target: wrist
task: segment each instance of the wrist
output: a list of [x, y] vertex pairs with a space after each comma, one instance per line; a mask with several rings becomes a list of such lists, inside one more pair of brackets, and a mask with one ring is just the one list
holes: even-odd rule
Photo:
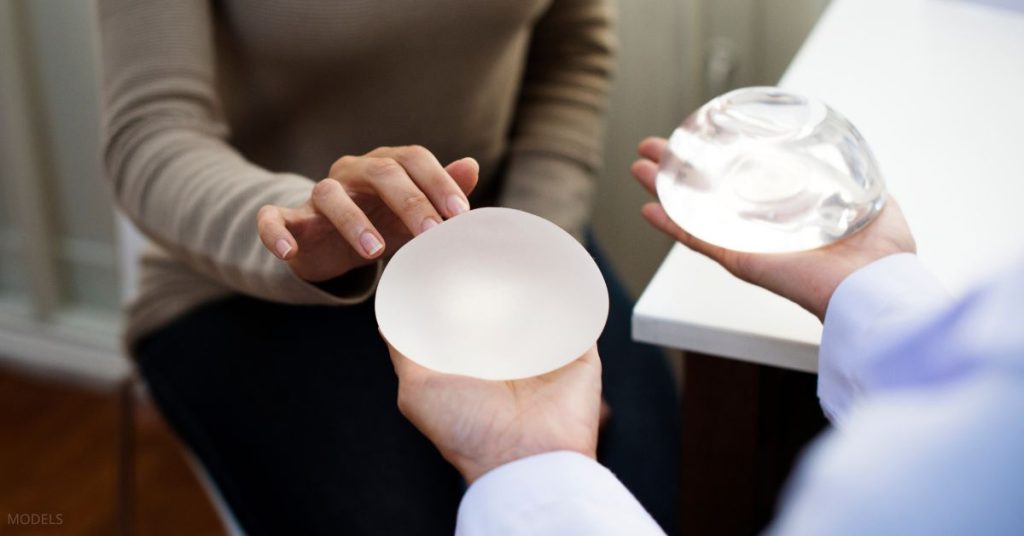
[[555, 447], [547, 448], [521, 449], [496, 455], [476, 458], [454, 455], [446, 457], [464, 478], [467, 484], [471, 484], [487, 473], [504, 465], [523, 459], [552, 452], [574, 452], [596, 461], [596, 446], [593, 448]]
[[824, 278], [816, 285], [817, 291], [806, 308], [821, 321], [823, 321], [827, 312], [828, 306], [836, 290], [845, 279], [862, 267], [871, 262], [865, 262], [854, 261], [846, 263], [837, 263], [831, 267], [832, 269], [827, 271]]
[[887, 257], [906, 252], [900, 251], [888, 251], [851, 258], [843, 263], [837, 263], [834, 270], [820, 287], [822, 291], [817, 297], [811, 310], [823, 322], [829, 306], [836, 291], [842, 283], [858, 271]]

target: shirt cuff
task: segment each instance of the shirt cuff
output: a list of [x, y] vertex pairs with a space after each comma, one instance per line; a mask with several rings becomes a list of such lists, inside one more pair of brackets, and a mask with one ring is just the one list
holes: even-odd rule
[[819, 356], [818, 396], [824, 412], [834, 424], [841, 424], [844, 417], [857, 400], [865, 395], [865, 376], [871, 364], [879, 354], [898, 334], [906, 332], [949, 301], [949, 294], [926, 269], [915, 254], [904, 253], [889, 256], [863, 267], [846, 278], [838, 287], [831, 298], [826, 314]]
[[559, 451], [532, 456], [511, 462], [490, 471], [473, 483], [463, 498], [458, 511], [456, 534], [465, 536], [480, 535], [510, 535], [517, 534], [546, 535], [663, 534], [658, 525], [633, 496], [611, 472], [591, 458], [575, 452]]
[[301, 283], [305, 285], [310, 292], [315, 295], [326, 304], [345, 305], [359, 304], [365, 301], [375, 292], [383, 271], [384, 263], [383, 259], [377, 259], [373, 263], [350, 271], [343, 275], [328, 281], [319, 283], [313, 283], [299, 279]]

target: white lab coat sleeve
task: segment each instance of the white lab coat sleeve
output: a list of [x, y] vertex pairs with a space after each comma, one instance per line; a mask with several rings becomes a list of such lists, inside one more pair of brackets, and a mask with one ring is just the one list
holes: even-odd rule
[[[974, 291], [952, 305], [923, 312], [930, 299], [939, 299], [934, 283], [911, 257], [890, 259], [853, 276], [832, 302], [830, 344], [846, 344], [851, 348], [822, 347], [823, 356], [833, 368], [822, 392], [841, 417], [841, 425], [829, 431], [810, 448], [790, 484], [780, 513], [768, 534], [791, 536], [816, 535], [987, 535], [1024, 534], [1024, 357], [1024, 262], [993, 284]], [[919, 313], [926, 321], [908, 320]]]
[[456, 534], [460, 536], [543, 535], [569, 536], [574, 535], [633, 535], [664, 534], [658, 525], [613, 473], [592, 459], [574, 452], [560, 451], [532, 456], [511, 462], [488, 472], [471, 485], [462, 500], [458, 513]]
[[913, 254], [898, 254], [886, 257], [858, 270], [845, 279], [835, 291], [827, 309], [819, 355], [818, 395], [822, 408], [833, 424], [841, 425], [845, 416], [855, 404], [867, 394], [865, 378], [878, 352], [927, 321], [930, 316], [944, 309], [951, 301], [948, 293]]
[[852, 408], [842, 428], [831, 430], [808, 450], [790, 483], [780, 513], [766, 534], [785, 536], [860, 536], [991, 535], [1024, 534], [1024, 418], [1024, 383], [1021, 375], [997, 370], [971, 373], [946, 383], [919, 388], [884, 390]]

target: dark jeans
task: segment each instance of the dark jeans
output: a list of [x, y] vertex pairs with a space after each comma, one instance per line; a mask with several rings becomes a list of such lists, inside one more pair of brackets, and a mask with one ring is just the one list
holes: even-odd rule
[[[245, 531], [251, 535], [275, 534], [452, 534], [464, 483], [427, 440], [401, 416], [396, 407], [397, 381], [376, 326], [372, 299], [360, 305], [343, 307], [289, 306], [236, 296], [204, 305], [143, 340], [137, 348], [140, 369], [161, 412], [202, 463]], [[665, 363], [656, 350], [630, 341], [631, 301], [598, 255], [611, 295], [610, 319], [598, 343], [604, 367], [604, 395], [613, 412], [600, 437], [599, 456], [670, 533], [674, 531], [678, 488], [678, 401]]]

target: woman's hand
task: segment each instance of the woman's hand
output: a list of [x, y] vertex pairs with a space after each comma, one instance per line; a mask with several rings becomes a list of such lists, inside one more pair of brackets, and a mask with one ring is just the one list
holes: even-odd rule
[[[641, 213], [653, 226], [689, 248], [714, 260], [738, 278], [762, 287], [793, 301], [823, 320], [832, 294], [844, 279], [858, 269], [891, 254], [916, 251], [915, 242], [898, 204], [892, 198], [874, 221], [856, 234], [826, 247], [802, 252], [783, 254], [754, 254], [728, 250], [705, 242], [692, 236], [673, 222], [659, 203], [653, 202], [645, 204]], [[632, 174], [652, 195], [656, 195], [655, 183], [659, 162], [667, 144], [664, 138], [647, 138], [638, 145], [638, 152], [642, 158], [632, 165]]]
[[471, 158], [464, 158], [443, 167], [428, 149], [417, 146], [379, 148], [362, 156], [344, 156], [332, 165], [328, 177], [315, 185], [308, 200], [299, 207], [263, 206], [258, 214], [258, 229], [261, 240], [267, 249], [286, 262], [297, 276], [311, 282], [322, 282], [342, 275], [350, 270], [367, 264], [387, 252], [393, 252], [410, 239], [447, 219], [469, 210], [468, 195], [478, 183], [479, 165]]
[[556, 451], [575, 451], [595, 459], [601, 406], [601, 363], [595, 346], [570, 364], [542, 376], [512, 381], [490, 381], [432, 371], [413, 362], [389, 346], [394, 367], [399, 380], [398, 406], [401, 411], [438, 449], [443, 456], [471, 483], [488, 471], [511, 461], [537, 454]]

